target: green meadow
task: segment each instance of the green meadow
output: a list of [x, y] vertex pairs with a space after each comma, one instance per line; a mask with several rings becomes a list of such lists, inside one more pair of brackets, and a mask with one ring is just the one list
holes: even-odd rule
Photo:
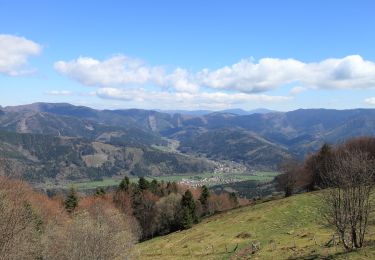
[[[315, 193], [307, 193], [287, 198], [270, 201], [225, 212], [205, 219], [199, 224], [188, 230], [174, 233], [138, 244], [136, 248], [137, 259], [375, 259], [375, 249], [368, 246], [358, 252], [345, 253], [339, 245], [327, 244], [331, 239], [334, 232], [324, 224], [319, 213], [319, 195]], [[374, 226], [372, 221], [369, 232], [370, 244], [375, 243]], [[252, 244], [259, 244], [260, 250], [252, 253]]]

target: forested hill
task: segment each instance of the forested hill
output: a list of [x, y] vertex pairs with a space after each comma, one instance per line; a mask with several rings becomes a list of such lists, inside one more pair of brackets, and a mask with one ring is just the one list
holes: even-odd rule
[[139, 176], [156, 176], [174, 174], [200, 173], [213, 170], [215, 165], [207, 160], [181, 154], [164, 151], [150, 147], [140, 146], [117, 145], [73, 137], [55, 137], [50, 135], [32, 134], [23, 134], [8, 132], [0, 132], [0, 175], [5, 175], [18, 176], [33, 182], [42, 182], [49, 178], [57, 181], [89, 179], [94, 180], [100, 179], [104, 177], [108, 177], [128, 175]]
[[[151, 175], [193, 172], [198, 173], [212, 168], [212, 164], [205, 159], [216, 160], [232, 160], [243, 164], [252, 169], [276, 169], [280, 163], [292, 157], [303, 158], [307, 153], [317, 150], [324, 142], [337, 143], [351, 137], [375, 134], [375, 109], [336, 110], [322, 109], [304, 109], [288, 112], [259, 111], [262, 113], [246, 113], [242, 111], [232, 110], [218, 112], [188, 113], [181, 111], [176, 113], [137, 109], [115, 110], [100, 110], [63, 103], [36, 103], [34, 104], [0, 108], [0, 130], [3, 131], [0, 150], [3, 158], [12, 161], [21, 171], [32, 177], [45, 176], [79, 178], [98, 175], [97, 169], [101, 169], [99, 175], [104, 176], [129, 172], [139, 175]], [[55, 137], [44, 149], [46, 154], [58, 156], [48, 162], [35, 155], [35, 147], [39, 146], [39, 140], [47, 139]], [[13, 144], [10, 139], [19, 138], [11, 137], [10, 133], [25, 134], [21, 139], [30, 138], [29, 144]], [[90, 155], [100, 154], [94, 166], [87, 162], [85, 149], [96, 152]], [[53, 151], [60, 151], [65, 149], [76, 151], [62, 157]], [[134, 154], [135, 161], [130, 162], [123, 154]], [[151, 160], [146, 158], [158, 158], [157, 163]], [[34, 166], [37, 162], [39, 165], [36, 171]], [[121, 150], [134, 152], [117, 152]], [[56, 160], [56, 164], [50, 163]]]

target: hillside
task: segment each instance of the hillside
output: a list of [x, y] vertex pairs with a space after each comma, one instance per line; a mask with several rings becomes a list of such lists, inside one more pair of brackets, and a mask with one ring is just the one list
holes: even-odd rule
[[[15, 144], [11, 148], [6, 141], [0, 145], [1, 158], [12, 159], [12, 165], [22, 174], [27, 172], [30, 179], [41, 180], [45, 177], [55, 178], [59, 175], [73, 179], [91, 178], [96, 175], [109, 177], [117, 174], [130, 173], [135, 169], [136, 175], [148, 175], [179, 174], [191, 171], [195, 174], [213, 168], [204, 163], [197, 162], [196, 155], [219, 161], [235, 161], [247, 166], [250, 170], [275, 170], [281, 162], [292, 157], [302, 159], [305, 155], [318, 149], [324, 142], [337, 143], [354, 136], [367, 135], [375, 135], [375, 109], [336, 110], [328, 109], [303, 109], [287, 112], [275, 112], [247, 114], [230, 111], [222, 111], [199, 115], [159, 112], [151, 110], [134, 109], [116, 110], [99, 110], [81, 106], [76, 106], [65, 103], [35, 103], [30, 105], [2, 107], [0, 111], [0, 131], [21, 134], [40, 134], [49, 140], [52, 136], [64, 140], [64, 149], [76, 151], [78, 146], [69, 140], [79, 140], [87, 147], [87, 143], [98, 143], [109, 145], [111, 151], [135, 149], [142, 158], [152, 158], [144, 162], [126, 163], [118, 155], [114, 160], [112, 152], [105, 151], [101, 158], [107, 158], [109, 162], [101, 164], [102, 160], [98, 160], [101, 168], [105, 168], [98, 173], [97, 167], [92, 167], [83, 162], [82, 158], [77, 161], [78, 156], [63, 156], [51, 158], [47, 161], [30, 157], [29, 152]], [[46, 145], [45, 154], [57, 155], [54, 151], [55, 147]], [[77, 165], [83, 169], [77, 171]], [[68, 173], [64, 170], [69, 167]], [[31, 138], [35, 141], [39, 138]], [[167, 146], [173, 143], [173, 147]]]
[[271, 142], [261, 137], [254, 133], [238, 128], [223, 128], [221, 129], [214, 129], [214, 130], [201, 133], [198, 132], [192, 135], [186, 136], [181, 141], [179, 150], [188, 153], [196, 153], [203, 154], [208, 157], [213, 159], [220, 160], [227, 159], [243, 163], [243, 164], [259, 168], [274, 168], [276, 169], [281, 162], [291, 157], [287, 149], [281, 146]]
[[61, 104], [47, 104], [40, 103], [27, 106], [8, 107], [3, 114], [0, 114], [0, 130], [22, 133], [29, 133], [59, 136], [79, 137], [93, 140], [97, 140], [109, 142], [117, 142], [126, 145], [148, 146], [154, 144], [165, 145], [166, 141], [159, 135], [150, 131], [142, 129], [142, 126], [126, 122], [109, 124], [101, 121], [93, 120], [95, 112], [88, 113], [88, 108], [75, 107], [69, 104], [68, 108], [71, 108], [68, 113], [65, 108], [65, 114], [59, 110]]
[[96, 180], [106, 177], [121, 176], [126, 174], [136, 176], [155, 176], [175, 174], [200, 173], [213, 170], [214, 165], [205, 159], [198, 159], [193, 157], [171, 152], [158, 150], [151, 147], [140, 147], [124, 145], [117, 145], [73, 137], [57, 137], [49, 135], [33, 134], [22, 134], [10, 132], [0, 132], [0, 158], [2, 158], [0, 165], [0, 175], [4, 174], [9, 175], [18, 175], [29, 181], [36, 182], [43, 182], [48, 179], [56, 181], [79, 180], [85, 179]]
[[[259, 137], [285, 150], [289, 155], [302, 157], [306, 154], [319, 148], [324, 142], [335, 143], [354, 136], [363, 135], [374, 135], [375, 109], [355, 109], [345, 110], [323, 109], [300, 109], [288, 112], [258, 111], [254, 113], [235, 113], [236, 109], [209, 113], [193, 113], [187, 114], [182, 111], [175, 111], [161, 112], [150, 110], [134, 109], [112, 110], [98, 110], [81, 106], [75, 106], [64, 103], [33, 103], [35, 104], [2, 108], [0, 115], [0, 128], [10, 131], [38, 133], [93, 138], [97, 138], [102, 135], [107, 136], [113, 133], [133, 139], [142, 144], [148, 145], [153, 144], [165, 144], [160, 137], [182, 140], [189, 138], [189, 134], [216, 131], [222, 129], [241, 129]], [[279, 150], [270, 150], [269, 154], [278, 156]], [[254, 156], [259, 158], [263, 155], [256, 152]], [[233, 136], [234, 142], [239, 142], [235, 136]], [[201, 152], [199, 148], [192, 152]], [[262, 148], [263, 143], [257, 147]], [[255, 159], [253, 167], [257, 163]], [[249, 164], [253, 164], [250, 160]]]
[[[375, 247], [367, 246], [361, 251], [348, 254], [343, 254], [341, 247], [329, 247], [324, 245], [332, 238], [333, 232], [321, 223], [318, 208], [319, 193], [308, 193], [287, 198], [228, 211], [206, 219], [191, 229], [156, 238], [139, 244], [136, 249], [139, 259], [249, 259], [250, 255], [256, 259], [320, 259], [328, 257], [339, 259], [373, 259], [375, 255]], [[250, 254], [251, 242], [260, 242], [261, 249], [253, 255]], [[370, 245], [375, 239], [375, 224], [372, 220], [370, 227]], [[238, 246], [237, 250], [232, 252]]]

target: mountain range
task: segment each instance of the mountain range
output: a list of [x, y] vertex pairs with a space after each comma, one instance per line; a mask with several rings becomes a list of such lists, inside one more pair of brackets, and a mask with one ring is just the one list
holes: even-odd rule
[[95, 178], [106, 176], [129, 174], [136, 175], [154, 175], [198, 173], [214, 169], [215, 161], [228, 160], [239, 162], [250, 168], [259, 169], [275, 169], [282, 161], [293, 157], [302, 159], [308, 153], [317, 150], [324, 143], [339, 143], [350, 137], [375, 134], [375, 109], [334, 110], [330, 109], [303, 109], [287, 112], [279, 112], [264, 110], [254, 113], [241, 114], [240, 110], [223, 111], [200, 114], [177, 112], [165, 112], [137, 109], [113, 110], [100, 110], [63, 103], [36, 103], [28, 105], [5, 107], [0, 107], [0, 157], [3, 162], [0, 166], [0, 172], [6, 172], [5, 167], [17, 169], [17, 172], [29, 179], [43, 181], [46, 177], [63, 180], [68, 179]]

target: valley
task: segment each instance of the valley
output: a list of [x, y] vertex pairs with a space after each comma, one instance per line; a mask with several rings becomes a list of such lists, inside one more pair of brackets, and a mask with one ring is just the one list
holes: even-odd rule
[[[274, 177], [278, 175], [278, 172], [261, 172], [256, 171], [249, 173], [208, 173], [208, 172], [200, 174], [186, 175], [169, 175], [153, 177], [146, 177], [145, 179], [149, 181], [154, 180], [168, 182], [174, 182], [191, 187], [200, 187], [204, 185], [217, 189], [222, 186], [226, 186], [227, 190], [230, 187], [238, 185], [237, 183], [241, 183], [249, 181], [259, 184], [262, 183], [268, 183], [272, 181]], [[101, 180], [75, 181], [68, 181], [61, 183], [48, 180], [43, 183], [35, 184], [35, 187], [44, 191], [63, 190], [67, 190], [71, 187], [73, 187], [79, 191], [84, 192], [94, 192], [96, 188], [112, 189], [118, 187], [122, 179], [119, 177], [113, 177], [111, 178], [104, 178]], [[130, 177], [130, 181], [134, 183], [138, 182], [138, 177]], [[231, 190], [237, 192], [235, 188]]]
[[215, 1], [127, 0], [97, 1], [52, 1], [0, 0], [0, 260], [342, 260], [375, 259], [375, 50], [375, 2], [367, 0], [323, 1]]
[[236, 110], [216, 112], [207, 111], [197, 114], [182, 111], [164, 112], [137, 109], [117, 110], [100, 110], [63, 103], [34, 103], [34, 104], [1, 108], [0, 119], [0, 174], [11, 176], [16, 174], [40, 187], [53, 187], [60, 188], [75, 183], [81, 189], [97, 186], [112, 186], [117, 184], [122, 177], [126, 175], [132, 178], [145, 177], [168, 181], [178, 181], [191, 186], [209, 185], [207, 186], [226, 185], [243, 181], [269, 181], [274, 177], [259, 176], [257, 172], [275, 172], [283, 161], [293, 159], [301, 159], [309, 153], [315, 151], [324, 143], [338, 143], [352, 136], [375, 134], [375, 110], [369, 109], [339, 110], [313, 109], [282, 112], [262, 110], [261, 113], [246, 113]]

